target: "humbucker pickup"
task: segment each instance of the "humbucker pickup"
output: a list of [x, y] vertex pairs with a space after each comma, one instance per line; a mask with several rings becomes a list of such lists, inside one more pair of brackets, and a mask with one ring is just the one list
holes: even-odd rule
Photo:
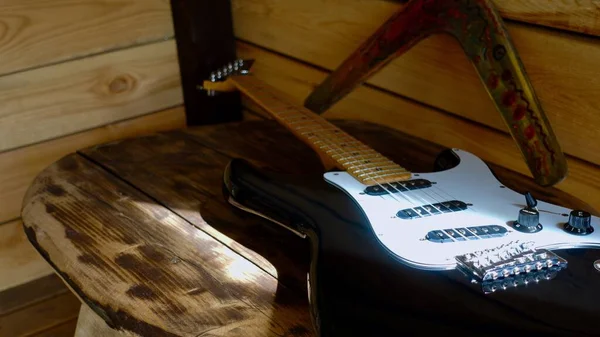
[[444, 213], [456, 212], [466, 210], [467, 208], [467, 204], [461, 201], [455, 200], [448, 201], [416, 207], [404, 209], [397, 212], [396, 216], [401, 219], [411, 219], [420, 218], [428, 216], [438, 215]]
[[369, 186], [365, 189], [364, 193], [368, 195], [378, 196], [379, 195], [384, 195], [392, 193], [396, 193], [419, 189], [428, 188], [432, 186], [431, 182], [425, 179], [413, 179], [415, 180], [401, 181], [396, 182], [381, 184], [379, 185]]
[[533, 242], [525, 242], [515, 241], [495, 248], [469, 253], [456, 257], [457, 267], [471, 278], [482, 283], [484, 292], [489, 292], [494, 291], [500, 287], [505, 288], [509, 286], [517, 286], [521, 283], [526, 283], [530, 281], [536, 281], [552, 278], [554, 274], [562, 269], [567, 267], [567, 261], [552, 252], [548, 250], [533, 248]]

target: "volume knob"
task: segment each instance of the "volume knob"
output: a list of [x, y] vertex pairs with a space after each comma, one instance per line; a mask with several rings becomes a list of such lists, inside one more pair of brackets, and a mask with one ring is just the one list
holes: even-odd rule
[[568, 222], [564, 225], [564, 230], [572, 234], [577, 235], [587, 235], [591, 234], [594, 230], [591, 224], [591, 216], [588, 212], [580, 210], [574, 210], [570, 212], [570, 213]]

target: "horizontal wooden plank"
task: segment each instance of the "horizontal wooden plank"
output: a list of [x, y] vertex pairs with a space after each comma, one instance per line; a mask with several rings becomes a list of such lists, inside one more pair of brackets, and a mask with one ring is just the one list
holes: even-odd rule
[[583, 33], [593, 35], [600, 35], [600, 3], [596, 0], [579, 0], [575, 1], [555, 0], [493, 0], [503, 17], [514, 20]]
[[183, 100], [181, 90], [175, 42], [171, 40], [96, 56], [6, 76], [0, 77], [0, 100], [2, 104], [0, 111], [0, 152], [22, 146], [118, 121], [181, 104]]
[[[151, 199], [124, 180], [82, 156], [73, 154], [60, 160], [37, 177], [25, 199], [23, 215], [27, 236], [53, 263], [58, 273], [81, 298], [114, 327], [149, 336], [198, 336], [202, 334], [264, 336], [308, 336], [311, 327], [305, 296], [296, 295], [288, 288], [282, 287], [277, 280], [212, 237], [161, 205], [162, 201]], [[182, 141], [166, 142], [162, 149], [172, 151], [169, 163], [173, 166], [184, 165], [192, 152], [181, 152]], [[110, 147], [117, 156], [125, 155], [138, 165], [147, 166], [146, 157], [152, 158], [152, 150], [130, 153], [118, 143]]]
[[[6, 315], [12, 312], [22, 310], [26, 307], [44, 301], [61, 294], [69, 292], [69, 290], [60, 278], [53, 273], [34, 280], [8, 289], [0, 292], [0, 316]], [[43, 259], [40, 255], [39, 260]]]
[[[42, 331], [36, 333], [28, 337], [74, 337], [78, 320], [79, 319], [75, 318], [59, 324]], [[98, 335], [93, 335], [96, 336]]]
[[4, 316], [0, 316], [0, 336], [12, 337], [15, 336], [28, 336], [42, 333], [46, 330], [71, 321], [77, 316], [80, 306], [80, 301], [72, 293], [68, 292], [57, 296]]
[[[596, 39], [518, 24], [508, 23], [508, 28], [536, 91], [565, 152], [600, 165], [600, 153], [592, 144], [600, 144], [600, 133], [596, 131], [600, 124], [600, 105], [596, 96], [600, 89], [600, 81], [593, 70], [600, 69], [600, 45]], [[398, 9], [399, 4], [386, 1], [357, 1], [348, 6], [339, 1], [308, 0], [302, 1], [261, 0], [235, 1], [234, 11], [235, 33], [239, 38], [327, 69], [334, 69], [387, 19]], [[506, 126], [493, 105], [474, 69], [455, 40], [448, 35], [437, 35], [426, 39], [370, 78], [369, 83], [379, 87], [506, 132]]]
[[[457, 147], [473, 153], [487, 161], [526, 175], [531, 176], [515, 144], [508, 135], [400, 97], [367, 87], [361, 87], [323, 114], [327, 118], [338, 118], [362, 120], [389, 126], [411, 135], [449, 147]], [[324, 79], [326, 73], [303, 64], [246, 44], [238, 43], [238, 53], [241, 57], [257, 59], [253, 69], [256, 76], [294, 96], [297, 104], [301, 104], [314, 86]], [[584, 201], [596, 209], [600, 211], [600, 168], [569, 156], [570, 175], [556, 187]], [[252, 105], [250, 110], [257, 110]]]
[[0, 36], [0, 54], [2, 58], [0, 65], [0, 74], [11, 73], [35, 67], [114, 49], [160, 40], [173, 36], [170, 2], [161, 0], [59, 0], [53, 1], [31, 0], [2, 0], [0, 4], [0, 25], [2, 29]]
[[183, 106], [173, 108], [90, 130], [68, 136], [2, 153], [0, 153], [0, 206], [0, 223], [18, 217], [21, 207], [21, 203], [26, 190], [36, 175], [49, 165], [63, 156], [82, 148], [115, 140], [160, 131], [171, 130], [185, 127], [185, 112]]
[[25, 236], [21, 220], [18, 220], [0, 225], [0, 271], [0, 292], [37, 279], [52, 274], [52, 269], [48, 264], [33, 247]]

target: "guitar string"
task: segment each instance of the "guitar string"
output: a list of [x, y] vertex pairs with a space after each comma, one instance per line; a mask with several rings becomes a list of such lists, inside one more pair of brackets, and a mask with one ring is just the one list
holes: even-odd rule
[[[298, 125], [297, 121], [306, 121], [307, 126], [312, 126], [316, 125], [322, 128], [321, 130], [312, 130], [315, 131], [319, 131], [332, 132], [328, 129], [328, 125], [324, 125], [320, 123], [315, 123], [314, 119], [310, 118], [308, 116], [302, 115], [302, 117], [293, 117], [291, 118], [283, 116], [279, 113], [279, 117], [289, 124], [295, 126], [295, 129], [299, 131], [304, 128], [304, 125]], [[319, 142], [323, 143], [327, 142], [334, 145], [339, 150], [337, 150], [331, 146], [327, 146], [331, 152], [341, 152], [338, 154], [343, 160], [350, 157], [357, 158], [355, 155], [347, 156], [342, 155], [348, 152], [340, 148], [339, 145], [332, 141], [326, 136], [326, 138], [317, 137]], [[457, 200], [457, 199], [444, 190], [436, 186], [431, 186], [432, 188], [430, 191], [435, 194], [443, 200], [445, 199], [438, 191], [445, 194], [451, 198], [448, 200]], [[348, 145], [349, 142], [356, 142], [362, 145], [360, 142], [351, 138], [346, 135], [333, 132], [335, 133], [334, 137]], [[425, 204], [420, 207], [430, 214], [435, 216], [435, 214], [427, 210], [424, 206], [431, 206], [436, 209], [439, 213], [443, 213], [440, 208], [436, 207], [434, 204], [428, 203], [425, 198]], [[477, 239], [481, 239], [481, 236], [466, 227], [460, 227]], [[455, 237], [444, 229], [439, 229], [444, 233], [453, 241], [458, 241]], [[354, 146], [350, 147], [355, 150], [350, 152], [369, 152], [370, 149], [364, 150], [357, 150], [361, 147]], [[453, 232], [466, 240], [470, 239], [458, 230]], [[398, 190], [393, 184], [388, 184], [401, 194], [401, 195], [406, 196], [403, 192]], [[424, 192], [431, 198], [432, 198], [431, 194], [423, 190], [416, 190], [415, 192]], [[371, 172], [366, 175], [371, 175], [375, 174], [374, 180], [379, 177], [376, 172]], [[377, 182], [378, 185], [386, 192], [390, 193], [391, 192]], [[471, 212], [476, 213], [474, 209], [467, 207], [467, 212]], [[294, 107], [290, 107], [296, 114], [300, 111]], [[435, 201], [440, 202], [438, 198], [433, 197]], [[349, 141], [342, 138], [344, 137], [350, 138]], [[413, 204], [415, 203], [411, 200], [407, 200]], [[366, 159], [362, 155], [360, 159]], [[306, 136], [306, 133], [300, 132], [302, 134]], [[334, 132], [337, 129], [333, 129]], [[382, 158], [386, 158], [383, 155]], [[366, 169], [371, 169], [370, 167]], [[399, 201], [395, 198], [396, 201]], [[443, 205], [444, 207], [448, 207]]]
[[[314, 123], [315, 121], [312, 111], [308, 113], [289, 103], [274, 95], [270, 92], [265, 89], [262, 85], [256, 84], [252, 85], [259, 91], [263, 91], [264, 93], [269, 95], [272, 99], [285, 106], [284, 111], [292, 110], [296, 113], [300, 113], [303, 119], [307, 118], [309, 123], [311, 122]], [[391, 163], [399, 167], [401, 167], [383, 156], [380, 155], [374, 151], [372, 152], [376, 154], [387, 160]], [[362, 164], [355, 167], [363, 167], [368, 165]], [[276, 113], [282, 118], [281, 113]], [[323, 127], [322, 124], [317, 123], [319, 126]], [[371, 150], [366, 145], [367, 150]], [[364, 152], [363, 150], [358, 152]], [[273, 111], [276, 109], [272, 109]]]
[[[431, 211], [429, 211], [426, 207], [430, 206], [434, 209], [441, 213], [441, 208], [437, 207], [429, 200], [427, 200], [427, 197], [432, 198], [432, 196], [425, 192], [426, 196], [420, 196], [417, 191], [422, 191], [418, 189], [416, 190], [411, 190], [407, 188], [408, 191], [402, 191], [395, 186], [399, 183], [397, 182], [387, 183], [395, 190], [402, 195], [409, 196], [406, 192], [412, 192], [412, 196], [419, 200], [423, 205], [419, 206], [420, 209], [428, 214], [432, 215], [436, 214]], [[375, 180], [381, 176], [376, 172], [372, 172], [372, 171], [365, 174], [370, 175], [374, 175]], [[367, 146], [356, 140], [354, 140], [350, 137], [346, 135], [342, 135], [354, 142], [356, 142], [363, 146]], [[416, 210], [419, 215], [423, 216], [423, 212], [421, 212]], [[398, 165], [392, 161], [388, 159], [393, 165]], [[345, 141], [339, 135], [337, 138]], [[440, 202], [440, 201], [433, 198], [436, 202]], [[351, 148], [356, 148], [356, 146], [351, 146]], [[373, 152], [377, 153], [376, 151], [372, 150]], [[386, 157], [382, 156], [383, 157], [387, 159]]]
[[[423, 216], [423, 211], [432, 216], [434, 213], [429, 211], [422, 206], [430, 206], [437, 210], [440, 213], [442, 213], [441, 208], [437, 207], [425, 198], [415, 193], [414, 197], [421, 200], [422, 205], [410, 208], [418, 215]], [[350, 143], [341, 137], [346, 137], [352, 142], [360, 144], [363, 147], [367, 149], [367, 151], [379, 156], [395, 166], [401, 167], [400, 166], [363, 144], [359, 141], [352, 138], [351, 136], [337, 133], [335, 137], [339, 140], [343, 140], [346, 145]], [[388, 192], [389, 196], [397, 200], [391, 192], [376, 181], [376, 180], [382, 176], [373, 170], [379, 167], [368, 167], [364, 170], [372, 171], [365, 173], [367, 177], [375, 181], [384, 191]], [[317, 122], [309, 116], [301, 117], [289, 122], [293, 124], [300, 120], [305, 120], [306, 117], [310, 119], [305, 123], [307, 127], [315, 124], [322, 128], [322, 130], [328, 131], [327, 125]], [[340, 157], [344, 158], [357, 158], [355, 155], [343, 155], [349, 152], [340, 148], [339, 145], [332, 141], [328, 140], [327, 141], [340, 150], [336, 150], [328, 146], [333, 151], [340, 152]], [[413, 199], [395, 186], [394, 183], [388, 183], [392, 188], [413, 205], [416, 205]], [[350, 148], [355, 150], [353, 152], [364, 152], [357, 147], [351, 145]], [[305, 125], [299, 126], [296, 123], [296, 131], [305, 128]], [[319, 141], [324, 143], [326, 140], [323, 139], [319, 137]], [[355, 165], [355, 167], [363, 167], [366, 165]], [[337, 129], [333, 125], [334, 134]], [[426, 193], [431, 199], [433, 197], [427, 193]], [[433, 198], [437, 202], [441, 201]], [[365, 157], [357, 157], [361, 159]], [[411, 192], [415, 190], [407, 190]]]
[[[347, 157], [343, 155], [345, 151], [342, 148], [336, 149], [338, 146], [333, 142], [329, 140], [327, 140], [317, 136], [318, 140], [324, 143], [328, 142], [329, 143], [334, 145], [332, 146], [326, 146], [333, 152], [341, 152], [337, 154], [344, 158]], [[393, 195], [392, 191], [386, 188], [375, 179], [374, 178], [375, 183], [383, 190], [387, 192], [390, 197], [400, 204], [402, 204], [402, 202]], [[405, 196], [403, 196], [410, 204], [415, 205], [414, 201], [411, 200]], [[317, 132], [320, 130], [312, 130]], [[323, 124], [318, 126], [323, 127]], [[328, 137], [323, 137], [326, 138]]]
[[[282, 100], [278, 97], [266, 91], [260, 86], [255, 86], [257, 89], [266, 93], [279, 103], [284, 105], [287, 108], [283, 111], [291, 110], [297, 114], [298, 112], [302, 117], [298, 120], [304, 120], [308, 119], [308, 124], [315, 124], [322, 128], [323, 130], [327, 131], [326, 125], [321, 124], [313, 118], [309, 118], [313, 115], [308, 115], [303, 109], [299, 109], [288, 103]], [[388, 192], [390, 196], [398, 202], [400, 201], [395, 197], [391, 191], [387, 189], [378, 182], [377, 179], [382, 177], [375, 172], [366, 172], [367, 176], [376, 182], [384, 191]], [[410, 204], [415, 205], [414, 201], [397, 188], [392, 184], [387, 184], [390, 186], [403, 196]], [[424, 206], [431, 206], [439, 212], [442, 212], [439, 208], [422, 198], [416, 192], [416, 196], [424, 202]], [[280, 112], [276, 112], [277, 116], [282, 119], [289, 124], [294, 124], [297, 120], [290, 121], [289, 118], [282, 116]], [[348, 135], [345, 136], [353, 142], [357, 142], [367, 149], [368, 153], [370, 149], [366, 146]], [[341, 148], [336, 152], [341, 152], [340, 156], [345, 159], [349, 157], [343, 155], [345, 151]], [[434, 214], [423, 207], [419, 207], [430, 215]], [[363, 167], [367, 165], [362, 164], [360, 165], [354, 165], [354, 167]], [[372, 171], [373, 168], [369, 167], [365, 169]], [[441, 201], [434, 198], [432, 199], [439, 203]], [[416, 213], [422, 215], [422, 213], [417, 211], [413, 208]], [[425, 192], [431, 199], [432, 197], [429, 193]], [[337, 137], [340, 138], [343, 134], [338, 134]], [[389, 161], [393, 164], [398, 165], [392, 161]], [[355, 146], [351, 146], [355, 149], [358, 148]], [[296, 127], [296, 130], [302, 129], [297, 127]], [[357, 152], [364, 152], [364, 150], [361, 150]], [[378, 154], [375, 150], [373, 154]], [[331, 148], [332, 151], [336, 151], [335, 149]], [[323, 142], [323, 141], [319, 136], [318, 138]], [[382, 158], [387, 159], [386, 157], [382, 156]], [[334, 144], [336, 143], [330, 142]], [[335, 131], [335, 125], [334, 128]]]
[[[436, 202], [440, 203], [440, 200], [444, 200], [444, 202], [454, 200], [461, 201], [446, 191], [432, 184], [433, 185], [429, 188], [413, 190], [408, 191], [413, 192], [415, 196], [422, 200], [428, 201], [427, 200], [427, 197], [436, 201]], [[437, 207], [433, 204], [427, 204], [427, 202], [422, 207], [429, 213], [433, 215], [433, 212], [429, 211], [426, 207], [432, 207], [437, 210], [441, 212], [441, 207]], [[472, 213], [477, 213], [475, 208], [467, 206], [466, 211]], [[363, 146], [360, 142], [346, 135], [345, 137], [350, 138], [350, 141], [356, 142]], [[437, 192], [439, 191], [449, 197], [448, 199]], [[426, 195], [426, 197], [420, 198], [419, 193], [422, 193]], [[433, 196], [428, 192], [431, 192], [438, 197]], [[342, 137], [338, 136], [338, 140]], [[445, 204], [441, 206], [447, 207]]]
[[[397, 202], [401, 204], [400, 200], [397, 199], [390, 190], [387, 189], [377, 181], [374, 179], [376, 184], [385, 191], [388, 192], [388, 195]], [[307, 112], [301, 110], [296, 108], [295, 112], [303, 115], [307, 118], [314, 123], [314, 119], [311, 115], [307, 115]], [[344, 158], [348, 157], [343, 155], [345, 151], [342, 149], [337, 150], [333, 147], [327, 147], [333, 152], [341, 152], [339, 155]], [[324, 143], [328, 142], [332, 144], [336, 147], [339, 147], [332, 142], [317, 136], [318, 140]], [[403, 196], [410, 204], [415, 205], [414, 201], [407, 197], [403, 195]], [[328, 126], [317, 122], [317, 124], [322, 130], [326, 130], [325, 126]], [[316, 130], [312, 129], [311, 133], [314, 131], [317, 135], [320, 130]], [[291, 127], [293, 122], [285, 120]], [[294, 127], [298, 132], [302, 128]], [[307, 137], [304, 133], [300, 131], [300, 135], [301, 134]], [[280, 118], [284, 119], [286, 118], [279, 115]], [[413, 209], [415, 212], [417, 211]]]
[[[414, 196], [424, 201], [424, 205], [420, 207], [428, 213], [433, 215], [434, 213], [428, 210], [426, 207], [431, 207], [441, 213], [441, 207], [437, 207], [432, 203], [427, 200], [427, 196], [428, 197], [433, 200], [440, 204], [440, 200], [433, 196], [423, 189], [416, 190], [408, 190], [408, 192], [413, 192]], [[342, 134], [337, 134], [335, 137], [339, 140], [346, 141], [344, 142], [348, 143], [347, 138], [351, 142], [358, 143], [359, 145], [364, 147], [377, 154], [377, 152], [369, 148], [364, 144], [348, 135]], [[404, 193], [401, 191], [394, 186], [395, 183], [388, 184], [395, 189], [400, 193]], [[387, 159], [391, 164], [397, 165], [397, 164], [383, 156], [382, 157]], [[418, 192], [424, 192], [425, 196], [421, 197]], [[372, 172], [369, 174], [376, 174], [376, 172]], [[442, 196], [438, 194], [439, 198]], [[357, 148], [355, 145], [353, 148]]]
[[[469, 227], [478, 226], [476, 225], [464, 225], [466, 226], [461, 226], [456, 228], [461, 228], [467, 231], [477, 238], [478, 239], [482, 239], [482, 237], [476, 233], [472, 231]], [[475, 207], [467, 205], [467, 208], [466, 213], [475, 214], [475, 215], [479, 215], [479, 213]], [[436, 189], [443, 193], [447, 195], [451, 198], [456, 200], [457, 199], [444, 190], [436, 187]], [[458, 230], [453, 231], [457, 233], [465, 238], [465, 240], [470, 240]], [[444, 230], [441, 230], [447, 235], [451, 237], [449, 233]]]
[[[423, 212], [432, 215], [434, 214], [422, 206], [430, 205], [434, 208], [440, 213], [442, 213], [441, 209], [431, 204], [431, 202], [417, 194], [412, 196], [420, 200], [421, 205], [416, 207], [408, 207], [411, 209], [418, 215], [423, 216]], [[395, 185], [397, 183], [387, 183], [387, 185], [394, 189], [398, 194], [406, 199], [414, 206], [415, 203], [412, 197], [408, 194], [403, 191], [399, 190]], [[366, 173], [369, 178], [375, 181], [381, 177], [377, 172], [372, 172], [372, 168], [371, 171]], [[388, 192], [389, 196], [395, 199], [394, 193], [393, 195], [390, 191], [377, 182], [380, 187], [385, 191]], [[382, 156], [375, 151], [371, 150], [375, 153], [388, 160], [391, 164], [397, 165], [397, 164], [383, 156]], [[356, 140], [352, 140], [366, 147], [368, 147]], [[341, 153], [347, 152], [347, 151], [340, 149]], [[348, 158], [348, 156], [344, 156], [340, 155], [344, 158]], [[414, 192], [414, 190], [408, 190], [408, 192]], [[352, 139], [350, 136], [346, 135], [346, 137]], [[329, 141], [331, 143], [336, 144], [335, 142]], [[356, 149], [355, 146], [350, 148]], [[341, 139], [338, 135], [337, 139]], [[336, 151], [333, 148], [332, 151]], [[336, 147], [340, 147], [336, 145]]]
[[[414, 196], [421, 200], [424, 204], [416, 209], [417, 207], [410, 208], [414, 211], [421, 216], [424, 216], [423, 211], [430, 215], [436, 215], [434, 214], [444, 213], [441, 206], [437, 206], [434, 204], [428, 201], [426, 197], [419, 196], [418, 192], [424, 192], [425, 195], [431, 199], [432, 199], [446, 208], [451, 208], [442, 204], [447, 202], [448, 200], [443, 201], [433, 196], [426, 191], [422, 190], [414, 190], [411, 192], [417, 192]], [[282, 118], [291, 125], [295, 127], [296, 130], [300, 130], [306, 127], [312, 126], [316, 125], [323, 129], [313, 131], [319, 131], [323, 130], [326, 132], [331, 132], [328, 127], [328, 125], [324, 125], [321, 123], [315, 123], [315, 120], [306, 116], [302, 113], [302, 117], [295, 117], [291, 118], [282, 116], [281, 115], [278, 117]], [[357, 143], [366, 148], [368, 153], [370, 149], [358, 141], [348, 136], [343, 134], [335, 133], [336, 129], [333, 129], [335, 136], [339, 142], [340, 140], [348, 146], [350, 142]], [[334, 146], [340, 149], [338, 151], [330, 146], [326, 146], [333, 152], [340, 152], [339, 156], [341, 157], [341, 161], [350, 157], [357, 158], [356, 155], [343, 155], [349, 152], [339, 148], [339, 145], [332, 141], [328, 141], [328, 142], [335, 145]], [[366, 169], [371, 171], [371, 172], [366, 172], [367, 176], [374, 176], [373, 181], [380, 177], [376, 172], [372, 172], [372, 171], [373, 168], [369, 167]], [[403, 193], [397, 188], [396, 188], [394, 183], [387, 184], [397, 191], [397, 192], [406, 197], [409, 197]], [[362, 152], [366, 152], [363, 150], [358, 150], [362, 147], [350, 146], [351, 149], [354, 149], [353, 153]], [[435, 187], [431, 191], [443, 200], [444, 199], [440, 194], [435, 191], [436, 189], [442, 191], [440, 188]], [[325, 144], [326, 140], [320, 137], [316, 137], [320, 140], [317, 141]], [[378, 184], [385, 191], [389, 193], [391, 192], [378, 183]], [[434, 208], [437, 212], [430, 211], [429, 207]], [[298, 121], [306, 121], [302, 124], [298, 125]], [[414, 201], [407, 199], [410, 203], [414, 205]], [[451, 195], [449, 200], [456, 200]], [[354, 167], [363, 166], [365, 165], [354, 165]], [[293, 109], [296, 113], [299, 112], [297, 109]], [[467, 211], [474, 211], [472, 210], [467, 207]], [[363, 155], [359, 158], [365, 159]], [[302, 131], [301, 134], [305, 135]], [[459, 235], [462, 235], [459, 231]], [[309, 136], [312, 132], [308, 134]], [[396, 164], [391, 161], [391, 163]], [[446, 191], [445, 193], [449, 195]]]
[[[298, 109], [294, 107], [288, 103], [282, 100], [278, 97], [268, 92], [264, 91], [262, 87], [254, 86], [259, 90], [264, 92], [270, 96], [276, 101], [282, 104], [287, 107], [290, 106], [293, 108], [291, 109], [296, 111], [295, 112], [305, 116], [310, 120], [314, 120], [311, 115], [309, 115], [304, 111], [302, 109]], [[377, 185], [379, 185], [383, 190], [388, 192], [390, 196], [399, 203], [402, 203], [396, 197], [392, 195], [392, 193], [383, 186], [376, 181]], [[286, 118], [279, 113], [275, 112], [274, 114], [278, 117], [286, 122], [291, 126], [291, 123], [285, 120]], [[408, 199], [406, 200], [413, 205], [415, 203]], [[325, 125], [318, 125], [322, 128]], [[336, 151], [333, 148], [332, 151]], [[273, 108], [272, 111], [275, 111]], [[298, 128], [295, 129], [298, 131]], [[342, 152], [343, 154], [343, 149]]]
[[[431, 215], [436, 215], [436, 214], [444, 213], [441, 207], [427, 201], [427, 197], [431, 199], [435, 200], [439, 204], [446, 208], [452, 209], [444, 204], [448, 204], [450, 200], [459, 200], [444, 190], [436, 186], [432, 185], [430, 188], [414, 190], [408, 192], [413, 192], [415, 197], [416, 197], [422, 201], [424, 201], [424, 205], [419, 208]], [[350, 138], [350, 141], [357, 142], [362, 145], [359, 141], [353, 139], [344, 134], [340, 135], [335, 136], [340, 140], [345, 141], [342, 137]], [[476, 214], [477, 213], [475, 209], [466, 205], [466, 211], [470, 213]], [[392, 186], [395, 190], [401, 194], [406, 196], [403, 192], [398, 190], [393, 184], [387, 184]], [[478, 235], [467, 228], [463, 228], [478, 238], [480, 237]], [[439, 191], [449, 196], [449, 199], [444, 198], [441, 194], [436, 191]], [[437, 213], [435, 213], [429, 210], [428, 207], [431, 207], [437, 211]], [[466, 238], [463, 234], [458, 231], [454, 231], [459, 235]], [[423, 196], [422, 198], [419, 194], [419, 192], [423, 193], [428, 197]], [[428, 192], [430, 191], [439, 197], [439, 199]], [[377, 177], [376, 171], [367, 174], [375, 174], [375, 177]], [[444, 231], [449, 237], [453, 236]], [[416, 212], [422, 216], [422, 212]], [[383, 189], [386, 190], [389, 194], [389, 190]]]

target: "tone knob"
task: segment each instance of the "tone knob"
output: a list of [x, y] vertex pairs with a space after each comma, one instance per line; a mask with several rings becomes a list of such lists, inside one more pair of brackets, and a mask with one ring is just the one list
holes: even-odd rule
[[564, 225], [564, 230], [572, 234], [577, 235], [587, 235], [591, 234], [594, 230], [591, 224], [591, 214], [585, 211], [579, 210], [574, 210], [570, 212], [570, 213], [568, 222]]
[[515, 230], [525, 233], [534, 233], [539, 232], [543, 228], [539, 221], [539, 213], [536, 207], [537, 206], [537, 202], [533, 196], [528, 192], [525, 195], [527, 206], [519, 211], [518, 218], [513, 224]]

